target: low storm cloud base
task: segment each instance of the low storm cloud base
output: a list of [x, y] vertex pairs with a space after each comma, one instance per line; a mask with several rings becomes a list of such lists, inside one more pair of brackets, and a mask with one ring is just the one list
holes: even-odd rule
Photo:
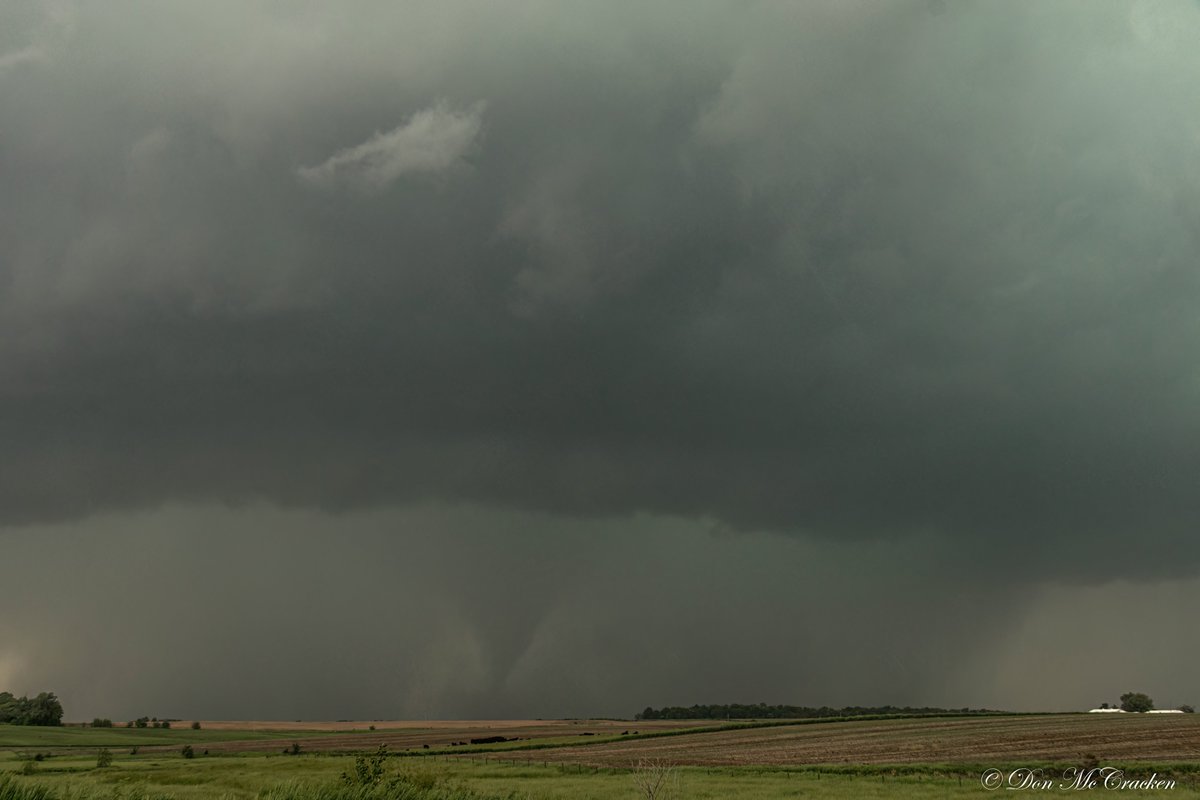
[[778, 701], [815, 705], [888, 704], [1003, 707], [1017, 710], [1076, 709], [1115, 699], [1113, 686], [1153, 685], [1158, 703], [1185, 702], [1196, 645], [1178, 636], [1200, 596], [1200, 581], [1093, 589], [1028, 587], [1016, 562], [1009, 583], [981, 587], [970, 565], [945, 563], [941, 542], [827, 544], [774, 535], [719, 533], [703, 523], [649, 516], [584, 521], [479, 508], [441, 507], [328, 515], [269, 508], [178, 507], [9, 531], [5, 550], [22, 569], [6, 575], [0, 605], [22, 609], [0, 621], [0, 681], [19, 693], [54, 687], [63, 698], [70, 716], [294, 719], [630, 716], [648, 705]]

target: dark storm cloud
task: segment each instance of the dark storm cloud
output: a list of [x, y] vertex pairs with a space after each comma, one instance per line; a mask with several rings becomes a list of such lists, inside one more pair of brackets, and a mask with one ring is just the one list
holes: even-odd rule
[[[1178, 635], [1195, 603], [1200, 333], [1197, 273], [1200, 15], [1193, 4], [1087, 3], [405, 3], [337, 7], [301, 3], [87, 4], [14, 1], [0, 11], [0, 690], [61, 692], [71, 714], [329, 717], [627, 714], [646, 704], [737, 701], [1080, 708], [1137, 687], [1164, 702], [1187, 702], [1194, 645]], [[1161, 661], [1111, 644], [1106, 624], [1147, 632]]]
[[645, 512], [715, 519], [725, 525], [838, 538], [939, 534], [973, 554], [998, 542], [1036, 542], [1056, 570], [1109, 569], [1112, 559], [1087, 557], [1131, 536], [1178, 548], [1169, 570], [1193, 569], [1197, 465], [1197, 101], [1192, 40], [1200, 19], [1192, 5], [854, 3], [577, 7], [527, 2], [513, 6], [421, 4], [340, 12], [305, 6], [18, 6], [0, 51], [0, 508], [10, 525], [178, 502], [249, 501], [337, 510], [439, 499], [591, 517]]

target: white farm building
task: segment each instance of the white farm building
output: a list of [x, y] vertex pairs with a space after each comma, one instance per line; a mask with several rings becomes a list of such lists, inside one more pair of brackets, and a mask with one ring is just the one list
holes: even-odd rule
[[[1088, 713], [1130, 713], [1118, 708], [1091, 708]], [[1186, 712], [1176, 709], [1155, 709], [1144, 712], [1151, 714], [1181, 714]]]

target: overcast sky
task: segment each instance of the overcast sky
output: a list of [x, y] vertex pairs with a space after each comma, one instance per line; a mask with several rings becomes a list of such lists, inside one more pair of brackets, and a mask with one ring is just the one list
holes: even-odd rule
[[577, 2], [186, 3], [7, 0], [0, 9], [0, 691], [58, 691], [70, 717], [334, 718], [626, 716], [648, 705], [735, 702], [1085, 708], [1137, 689], [1166, 706], [1195, 701], [1200, 573], [1200, 5], [1194, 2]]

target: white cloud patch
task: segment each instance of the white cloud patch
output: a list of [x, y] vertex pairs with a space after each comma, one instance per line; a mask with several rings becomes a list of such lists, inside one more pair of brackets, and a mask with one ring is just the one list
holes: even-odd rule
[[172, 134], [168, 129], [158, 126], [140, 138], [131, 146], [129, 154], [129, 166], [136, 169], [146, 167], [151, 165], [165, 154], [172, 141]]
[[40, 48], [35, 46], [29, 46], [22, 49], [0, 54], [0, 73], [24, 64], [47, 61], [46, 53]]
[[385, 133], [377, 133], [362, 144], [341, 150], [317, 166], [301, 167], [297, 171], [302, 179], [319, 186], [330, 188], [340, 185], [351, 185], [369, 189], [382, 189], [406, 174], [439, 172], [452, 166], [475, 147], [482, 129], [483, 103], [479, 102], [464, 110], [455, 110], [441, 102], [416, 113], [405, 123]]

